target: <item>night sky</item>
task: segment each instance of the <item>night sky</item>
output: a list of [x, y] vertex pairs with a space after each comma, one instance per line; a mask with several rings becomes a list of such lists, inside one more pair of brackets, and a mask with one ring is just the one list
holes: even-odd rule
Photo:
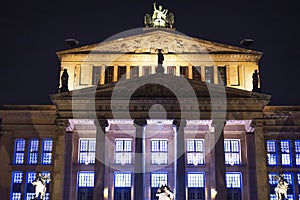
[[[63, 41], [67, 38], [76, 38], [83, 45], [98, 43], [113, 35], [130, 29], [142, 27], [144, 15], [153, 11], [153, 0], [116, 0], [104, 1], [100, 0], [72, 1], [67, 0], [55, 1], [42, 1], [30, 0], [17, 2], [19, 1], [2, 1], [0, 9], [1, 39], [0, 95], [0, 105], [7, 104], [51, 104], [49, 94], [57, 93], [59, 74], [59, 61], [55, 52], [69, 48]], [[176, 30], [190, 36], [236, 46], [240, 46], [239, 42], [246, 37], [256, 40], [250, 48], [264, 53], [260, 63], [261, 84], [262, 92], [273, 96], [270, 105], [300, 105], [300, 14], [300, 1], [256, 0], [247, 1], [239, 0], [167, 0], [156, 2], [174, 13]]]

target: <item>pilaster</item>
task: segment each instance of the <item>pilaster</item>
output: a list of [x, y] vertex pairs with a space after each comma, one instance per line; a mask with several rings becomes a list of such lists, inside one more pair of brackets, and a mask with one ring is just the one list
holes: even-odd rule
[[54, 170], [51, 183], [52, 183], [50, 196], [51, 196], [53, 200], [58, 200], [63, 199], [64, 193], [66, 188], [64, 188], [64, 178], [61, 178], [65, 176], [65, 162], [66, 154], [65, 150], [66, 146], [66, 142], [65, 138], [66, 134], [66, 128], [67, 128], [69, 124], [67, 120], [57, 120], [56, 123], [57, 129], [57, 133], [56, 137], [54, 141], [54, 154], [53, 158]]
[[[225, 121], [223, 120], [213, 120], [211, 126], [213, 127], [212, 131], [209, 136], [211, 138], [209, 139], [210, 145], [210, 176], [211, 190], [215, 189], [217, 193], [216, 197], [214, 199], [218, 200], [222, 200], [227, 199], [226, 184], [226, 179], [225, 175], [226, 173], [225, 158], [224, 151], [224, 132], [223, 130], [225, 125]], [[211, 192], [210, 190], [209, 193]]]
[[177, 133], [176, 146], [177, 146], [176, 153], [176, 159], [177, 157], [176, 164], [176, 189], [175, 198], [178, 200], [185, 200], [186, 198], [186, 172], [185, 159], [186, 161], [185, 154], [185, 147], [184, 128], [185, 128], [187, 123], [186, 120], [174, 120], [172, 124], [176, 126]]
[[98, 119], [94, 121], [94, 122], [97, 129], [96, 136], [96, 144], [95, 173], [93, 197], [94, 200], [104, 200], [104, 196], [105, 168], [105, 138], [106, 140], [105, 132], [105, 128], [109, 125], [107, 120], [105, 119]]
[[269, 187], [267, 171], [267, 166], [266, 153], [265, 146], [264, 133], [264, 129], [265, 121], [263, 120], [253, 120], [251, 126], [254, 127], [255, 154], [256, 160], [256, 169], [257, 189], [257, 194], [258, 200], [264, 200], [269, 198]]
[[145, 194], [144, 175], [145, 171], [144, 173], [143, 150], [143, 137], [144, 127], [147, 123], [148, 122], [144, 119], [135, 119], [134, 122], [134, 126], [136, 127], [135, 146], [135, 162], [134, 181], [134, 200], [138, 200], [145, 199]]

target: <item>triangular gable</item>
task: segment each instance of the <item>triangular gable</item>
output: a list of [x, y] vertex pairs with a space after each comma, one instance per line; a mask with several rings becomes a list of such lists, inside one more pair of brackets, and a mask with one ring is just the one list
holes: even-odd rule
[[107, 52], [116, 53], [149, 53], [156, 49], [163, 49], [171, 53], [219, 53], [246, 54], [252, 54], [259, 55], [263, 54], [260, 52], [243, 48], [219, 43], [212, 42], [196, 38], [190, 37], [170, 29], [152, 28], [147, 28], [142, 31], [138, 30], [134, 30], [126, 32], [122, 34], [117, 35], [113, 37], [108, 40], [101, 43], [84, 46], [63, 51], [57, 53], [60, 58], [65, 54], [88, 53], [109, 53]]

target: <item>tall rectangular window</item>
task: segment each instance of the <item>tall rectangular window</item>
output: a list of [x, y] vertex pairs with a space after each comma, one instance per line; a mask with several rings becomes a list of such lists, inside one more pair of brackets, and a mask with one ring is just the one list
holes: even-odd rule
[[137, 66], [131, 66], [130, 69], [130, 78], [138, 77], [139, 75], [139, 67]]
[[44, 139], [42, 145], [42, 162], [40, 162], [44, 165], [47, 165], [52, 164], [52, 154], [53, 140], [51, 139]]
[[188, 78], [188, 67], [186, 66], [180, 66], [180, 76], [183, 77]]
[[14, 164], [24, 164], [25, 150], [25, 139], [16, 139], [15, 142], [15, 151], [14, 160]]
[[225, 158], [225, 164], [228, 165], [239, 165], [241, 164], [240, 157], [240, 141], [238, 140], [224, 140], [224, 144]]
[[194, 80], [198, 80], [201, 81], [201, 67], [199, 66], [193, 66], [192, 69], [193, 78]]
[[[300, 178], [300, 173], [297, 173], [297, 178], [298, 188], [298, 192], [299, 190], [300, 191]], [[300, 192], [298, 193], [298, 199], [300, 200]]]
[[168, 66], [167, 69], [167, 74], [174, 75], [176, 75], [176, 66]]
[[132, 181], [131, 173], [117, 172], [115, 172], [114, 177], [114, 186], [117, 187], [123, 187], [121, 188], [127, 187], [131, 187], [132, 185], [131, 181]]
[[168, 162], [168, 140], [151, 140], [151, 164], [164, 165], [166, 165]]
[[212, 84], [214, 83], [214, 79], [213, 66], [206, 66], [205, 69], [205, 82], [208, 83]]
[[101, 66], [93, 66], [92, 83], [94, 85], [98, 85], [100, 83], [101, 71]]
[[22, 185], [23, 173], [19, 171], [16, 171], [12, 173], [11, 191], [11, 193], [10, 200], [21, 200], [21, 189]]
[[203, 147], [204, 142], [203, 140], [189, 139], [187, 140], [186, 141], [187, 160], [187, 164], [190, 165], [203, 165], [204, 163], [204, 145]]
[[25, 194], [25, 199], [28, 200], [34, 199], [35, 195], [35, 189], [33, 185], [32, 184], [32, 180], [33, 182], [36, 178], [36, 172], [27, 172], [26, 175], [26, 179]]
[[143, 66], [143, 75], [150, 75], [151, 73], [151, 66]]
[[77, 199], [80, 200], [89, 200], [93, 199], [94, 178], [94, 172], [84, 171], [80, 171], [79, 173], [78, 171], [77, 182]]
[[150, 181], [151, 189], [151, 200], [157, 200], [156, 193], [158, 188], [161, 186], [163, 180], [164, 181], [167, 183], [168, 183], [168, 174], [165, 172], [157, 172], [155, 173], [151, 173], [150, 179], [151, 183]]
[[94, 139], [80, 139], [79, 142], [79, 164], [84, 164], [86, 165], [91, 164], [95, 164], [95, 158], [96, 144], [96, 140]]
[[164, 181], [167, 183], [168, 183], [168, 174], [164, 172], [160, 173], [151, 173], [151, 188], [156, 188], [160, 187], [160, 186], [163, 180]]
[[227, 196], [227, 200], [240, 200], [242, 199], [241, 195], [242, 181], [242, 174], [239, 172], [227, 172], [226, 174], [226, 178]]
[[295, 153], [295, 164], [299, 166], [300, 164], [300, 140], [296, 140], [294, 143]]
[[269, 179], [270, 193], [270, 200], [277, 200], [275, 192], [275, 189], [278, 183], [278, 182], [275, 177], [279, 175], [275, 173], [269, 173], [268, 175]]
[[29, 140], [28, 157], [28, 164], [37, 164], [38, 162], [38, 156], [39, 144], [39, 140], [37, 139], [31, 139]]
[[223, 67], [218, 67], [218, 83], [219, 85], [223, 85], [226, 86], [227, 84], [226, 68], [225, 66], [221, 66]]
[[123, 80], [124, 79], [126, 79], [126, 66], [118, 66], [118, 80], [120, 79], [124, 76]]
[[282, 140], [281, 142], [280, 140], [281, 156], [281, 160], [283, 167], [284, 165], [288, 166], [292, 165], [291, 156], [291, 141], [289, 140]]
[[277, 142], [274, 140], [268, 140], [266, 141], [267, 153], [267, 164], [270, 166], [276, 166], [278, 164], [277, 153]]
[[205, 182], [204, 173], [197, 173], [199, 172], [195, 173], [194, 172], [192, 173], [188, 173], [187, 179], [188, 183], [188, 188], [204, 188], [205, 186]]
[[105, 81], [106, 85], [108, 83], [112, 83], [113, 81], [114, 71], [114, 67], [112, 66], [107, 66], [105, 70]]
[[132, 162], [132, 139], [115, 139], [115, 164], [120, 164], [124, 165], [125, 164], [131, 164]]

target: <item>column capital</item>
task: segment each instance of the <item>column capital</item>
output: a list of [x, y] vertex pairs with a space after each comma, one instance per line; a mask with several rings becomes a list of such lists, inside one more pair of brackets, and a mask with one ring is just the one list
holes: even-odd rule
[[140, 126], [138, 127], [142, 127], [147, 124], [147, 120], [145, 119], [134, 119], [134, 121], [133, 122], [135, 127]]
[[99, 118], [101, 119], [96, 119], [94, 120], [94, 124], [97, 126], [95, 127], [100, 126], [104, 131], [105, 128], [109, 126], [108, 120], [104, 118]]
[[174, 127], [175, 125], [178, 130], [178, 128], [182, 128], [186, 127], [187, 123], [188, 122], [184, 119], [174, 119], [173, 123]]
[[261, 128], [265, 126], [266, 125], [266, 121], [263, 119], [256, 119], [252, 120], [252, 121], [250, 125], [251, 127], [256, 128]]
[[211, 125], [212, 127], [217, 128], [224, 128], [224, 127], [226, 124], [226, 120], [224, 119], [213, 119]]

